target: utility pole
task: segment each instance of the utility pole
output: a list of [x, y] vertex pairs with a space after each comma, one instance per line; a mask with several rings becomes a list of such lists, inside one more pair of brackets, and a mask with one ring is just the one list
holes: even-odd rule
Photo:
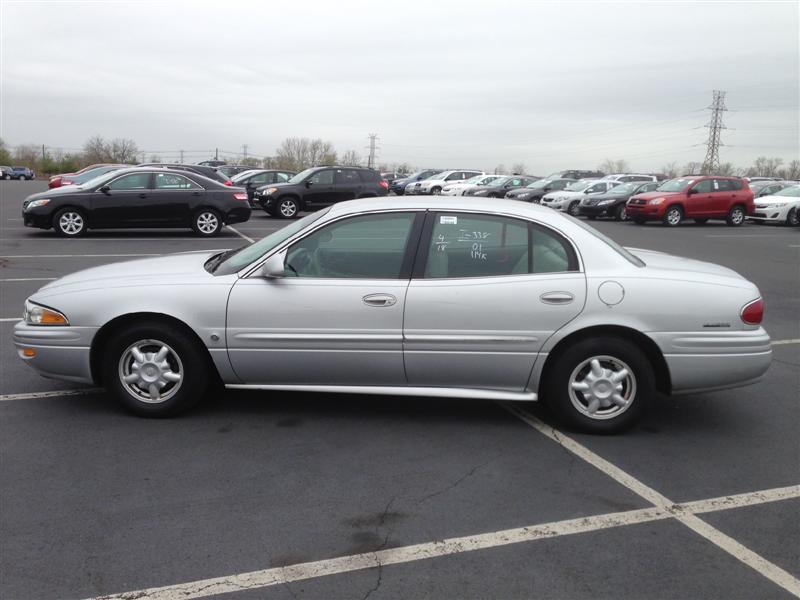
[[218, 148], [215, 148], [215, 161], [218, 161], [219, 159], [219, 153]]
[[369, 146], [365, 147], [369, 150], [368, 163], [368, 168], [374, 168], [376, 164], [376, 152], [379, 148], [377, 147], [376, 143], [378, 139], [378, 134], [374, 133], [370, 133], [368, 137], [369, 141]]
[[180, 159], [180, 164], [184, 164], [184, 151], [182, 148], [180, 151], [179, 149]]
[[725, 105], [725, 91], [714, 90], [712, 104], [709, 108], [712, 112], [710, 121], [706, 126], [709, 130], [709, 135], [707, 143], [707, 153], [702, 168], [702, 174], [715, 174], [719, 169], [719, 148], [724, 145], [721, 140], [721, 131], [726, 128], [723, 122], [723, 113], [728, 110]]
[[41, 148], [42, 152], [42, 161], [44, 162], [46, 155], [46, 148], [44, 144], [43, 144]]
[[247, 161], [248, 145], [249, 144], [243, 144], [242, 148], [243, 150], [243, 163], [245, 163], [245, 165]]

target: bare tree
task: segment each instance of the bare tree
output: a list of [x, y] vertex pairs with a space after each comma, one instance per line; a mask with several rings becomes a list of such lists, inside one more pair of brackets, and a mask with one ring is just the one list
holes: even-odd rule
[[604, 162], [597, 168], [604, 172], [609, 174], [616, 173], [623, 173], [628, 172], [630, 168], [626, 160], [622, 159], [615, 160], [606, 158]]
[[690, 161], [684, 166], [684, 170], [682, 174], [697, 174], [701, 172], [702, 166], [701, 162], [694, 161]]
[[668, 163], [661, 167], [661, 173], [668, 178], [673, 178], [677, 177], [680, 173], [679, 172], [679, 168], [677, 162], [673, 161], [673, 162]]
[[[341, 159], [340, 164], [344, 166], [359, 166], [361, 163], [361, 158], [358, 153], [354, 150], [348, 150], [343, 154]], [[388, 171], [388, 166], [382, 165], [378, 170], [384, 171]]]
[[108, 146], [104, 139], [100, 135], [95, 135], [87, 140], [84, 144], [83, 149], [84, 158], [88, 164], [106, 162], [108, 161], [109, 151]]
[[41, 155], [41, 148], [32, 144], [27, 144], [25, 145], [17, 146], [13, 155], [13, 162], [18, 165], [25, 166], [35, 170], [38, 168], [38, 162]]
[[494, 174], [502, 175], [506, 174], [506, 168], [504, 164], [500, 164], [496, 166], [494, 170]]
[[732, 176], [736, 174], [737, 169], [732, 163], [729, 162], [725, 163], [721, 163], [716, 173], [715, 174], [719, 175], [728, 176]]
[[276, 152], [275, 161], [276, 167], [279, 168], [299, 171], [312, 166], [325, 165], [332, 165], [336, 163], [337, 156], [332, 144], [319, 139], [297, 138], [286, 138]]
[[526, 174], [527, 170], [527, 168], [525, 164], [521, 162], [513, 164], [511, 170], [512, 174], [517, 174], [521, 175]]
[[784, 178], [790, 180], [800, 180], [800, 160], [795, 159], [790, 161], [786, 167], [782, 170]]
[[11, 161], [12, 163], [11, 154], [6, 145], [4, 140], [0, 137], [0, 164], [4, 165], [8, 165]]
[[770, 158], [763, 156], [756, 159], [752, 167], [746, 170], [746, 176], [755, 176], [774, 177], [783, 162], [781, 158], [774, 157]]
[[108, 150], [108, 157], [111, 162], [136, 164], [139, 151], [134, 140], [123, 138], [116, 138], [106, 145]]

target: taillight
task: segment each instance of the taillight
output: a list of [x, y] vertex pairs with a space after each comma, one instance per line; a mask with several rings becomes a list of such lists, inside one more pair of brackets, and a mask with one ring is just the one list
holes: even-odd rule
[[233, 198], [236, 200], [243, 201], [247, 201], [248, 197], [247, 193], [239, 192], [237, 192], [233, 194]]
[[68, 179], [62, 179], [60, 183], [60, 185], [65, 186], [74, 184], [73, 183], [73, 181]]
[[227, 186], [231, 186], [233, 185], [231, 181], [229, 180], [227, 180], [222, 183]]
[[762, 297], [747, 304], [741, 309], [740, 318], [744, 323], [754, 325], [759, 324], [763, 321], [764, 307], [764, 303]]
[[380, 180], [379, 184], [380, 184], [381, 187], [387, 190], [388, 190], [389, 186], [388, 182], [385, 180]]

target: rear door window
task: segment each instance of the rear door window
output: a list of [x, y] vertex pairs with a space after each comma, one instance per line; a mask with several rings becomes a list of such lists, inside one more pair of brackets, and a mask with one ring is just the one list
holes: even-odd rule
[[203, 188], [194, 182], [181, 175], [169, 173], [159, 173], [155, 175], [155, 188], [162, 190], [199, 190]]

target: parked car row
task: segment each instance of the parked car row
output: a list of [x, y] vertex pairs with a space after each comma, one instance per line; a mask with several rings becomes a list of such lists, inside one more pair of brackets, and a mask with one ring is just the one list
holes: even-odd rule
[[35, 177], [35, 172], [27, 167], [21, 166], [0, 166], [0, 178], [6, 180], [33, 180]]

